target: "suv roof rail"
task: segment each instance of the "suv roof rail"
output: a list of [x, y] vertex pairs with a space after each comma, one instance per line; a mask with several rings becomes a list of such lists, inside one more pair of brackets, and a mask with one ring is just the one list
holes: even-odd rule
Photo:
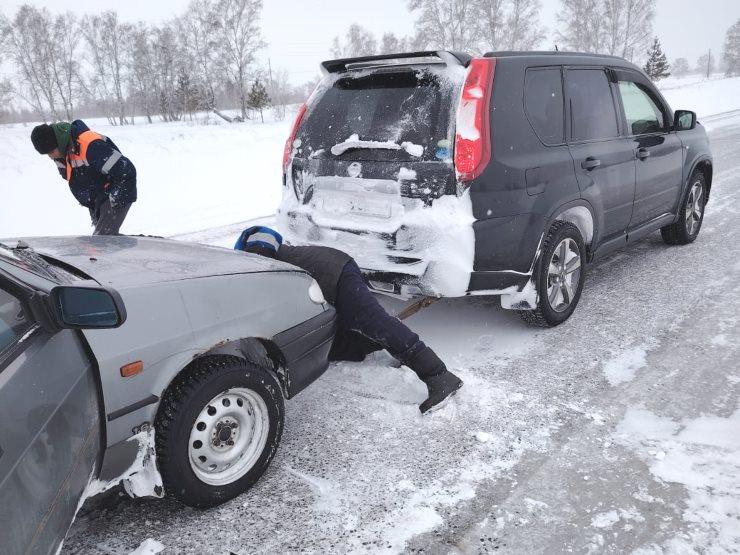
[[325, 73], [337, 73], [354, 70], [382, 67], [412, 65], [423, 65], [436, 64], [468, 66], [473, 57], [468, 54], [461, 52], [441, 51], [420, 51], [416, 52], [387, 54], [330, 60], [322, 62], [321, 67]]
[[604, 58], [615, 59], [625, 61], [624, 59], [618, 56], [603, 54], [581, 52], [559, 51], [490, 51], [492, 52], [487, 52], [482, 56], [487, 58], [496, 57], [534, 56], [574, 56], [581, 57]]

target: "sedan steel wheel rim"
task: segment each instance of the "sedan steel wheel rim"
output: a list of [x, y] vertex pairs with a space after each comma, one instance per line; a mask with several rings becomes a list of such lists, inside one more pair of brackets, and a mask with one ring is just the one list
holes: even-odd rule
[[685, 223], [687, 232], [691, 237], [695, 233], [701, 221], [703, 213], [703, 188], [700, 182], [696, 182], [691, 189], [687, 201], [685, 212]]
[[266, 444], [269, 430], [269, 417], [266, 405], [262, 397], [252, 390], [245, 388], [231, 388], [214, 397], [202, 410], [196, 419], [191, 430], [188, 449], [190, 464], [193, 471], [200, 480], [209, 485], [217, 486], [229, 484], [241, 478], [253, 467], [262, 453]]
[[555, 249], [549, 263], [547, 281], [547, 294], [550, 307], [557, 312], [564, 312], [572, 303], [580, 282], [581, 270], [581, 260], [580, 251], [575, 241], [569, 237], [561, 241]]

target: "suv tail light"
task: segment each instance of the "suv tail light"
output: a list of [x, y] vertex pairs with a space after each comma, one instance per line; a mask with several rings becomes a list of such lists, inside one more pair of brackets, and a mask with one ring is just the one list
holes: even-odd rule
[[458, 180], [464, 182], [473, 180], [480, 175], [487, 165], [491, 158], [490, 104], [493, 88], [493, 82], [496, 62], [495, 58], [475, 58], [471, 62], [463, 88], [457, 113], [454, 162]]
[[293, 147], [293, 142], [294, 142], [302, 120], [306, 112], [307, 104], [303, 103], [299, 108], [289, 137], [285, 144], [283, 160], [283, 174], [287, 171]]

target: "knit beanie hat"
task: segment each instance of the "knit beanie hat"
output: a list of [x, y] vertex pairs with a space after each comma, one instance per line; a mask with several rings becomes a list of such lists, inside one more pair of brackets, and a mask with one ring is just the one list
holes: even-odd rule
[[234, 249], [260, 254], [274, 258], [282, 243], [282, 237], [277, 231], [265, 226], [253, 226], [244, 230], [235, 244]]
[[42, 124], [35, 127], [32, 131], [31, 136], [31, 140], [36, 150], [41, 154], [47, 154], [54, 150], [58, 145], [56, 135], [52, 127], [47, 124]]

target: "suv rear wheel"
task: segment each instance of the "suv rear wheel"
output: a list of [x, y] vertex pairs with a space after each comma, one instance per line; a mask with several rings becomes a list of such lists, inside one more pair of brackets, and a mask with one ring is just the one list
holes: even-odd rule
[[186, 505], [199, 508], [215, 506], [235, 497], [248, 489], [261, 477], [275, 454], [283, 430], [284, 408], [281, 389], [274, 377], [266, 370], [237, 357], [229, 356], [208, 356], [198, 361], [184, 374], [176, 379], [164, 395], [155, 424], [157, 461], [166, 493], [174, 496]]
[[706, 180], [702, 172], [697, 171], [692, 174], [689, 188], [679, 211], [679, 218], [675, 223], [661, 228], [661, 235], [666, 243], [672, 245], [680, 245], [692, 243], [697, 237], [702, 226], [707, 196], [706, 191]]
[[576, 225], [563, 221], [555, 221], [551, 227], [545, 239], [541, 254], [535, 266], [534, 278], [538, 297], [538, 304], [536, 310], [519, 310], [519, 314], [529, 324], [541, 327], [552, 327], [560, 324], [569, 318], [577, 306], [583, 289], [586, 251], [582, 236]]

